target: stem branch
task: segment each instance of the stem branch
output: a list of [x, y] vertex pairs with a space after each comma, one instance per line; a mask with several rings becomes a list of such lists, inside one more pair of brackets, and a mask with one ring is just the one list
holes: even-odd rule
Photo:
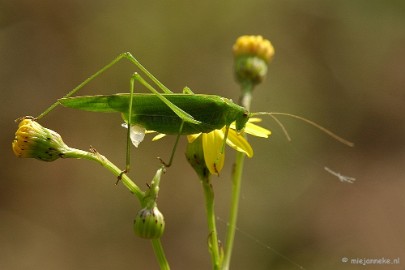
[[[121, 170], [104, 156], [99, 153], [92, 147], [89, 152], [77, 149], [71, 148], [71, 151], [64, 153], [64, 158], [71, 158], [86, 159], [91, 161], [95, 161], [107, 169], [111, 172], [117, 177], [121, 175], [122, 170]], [[124, 186], [128, 188], [130, 192], [137, 196], [140, 202], [144, 199], [145, 193], [125, 174], [123, 174], [121, 180]]]

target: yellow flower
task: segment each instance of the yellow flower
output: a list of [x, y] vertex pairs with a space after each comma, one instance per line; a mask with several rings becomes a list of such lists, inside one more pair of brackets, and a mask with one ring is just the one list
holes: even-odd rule
[[[223, 129], [214, 130], [208, 133], [203, 133], [188, 135], [187, 138], [189, 143], [193, 143], [197, 138], [201, 136], [205, 163], [210, 173], [217, 175], [219, 174], [223, 167], [225, 158], [224, 139], [226, 135], [226, 127], [221, 128]], [[226, 141], [226, 144], [236, 150], [245, 154], [249, 157], [253, 157], [253, 150], [251, 146], [242, 134], [237, 132], [236, 129], [235, 123], [232, 123], [229, 129]], [[271, 133], [270, 131], [255, 124], [253, 124], [262, 121], [258, 118], [250, 118], [245, 127], [243, 132], [257, 137], [268, 138]], [[164, 134], [157, 134], [152, 140], [154, 141], [160, 139], [166, 135]]]
[[[219, 174], [223, 167], [225, 158], [225, 151], [223, 142], [226, 134], [226, 129], [224, 126], [222, 129], [213, 131], [209, 133], [204, 133], [189, 135], [187, 136], [189, 143], [193, 142], [198, 136], [202, 136], [202, 144], [205, 162], [211, 174]], [[245, 154], [249, 157], [253, 157], [253, 149], [244, 136], [236, 131], [235, 122], [230, 127], [226, 141], [226, 144], [236, 150]], [[261, 119], [255, 118], [251, 118], [246, 124], [243, 132], [251, 135], [264, 138], [268, 138], [271, 133], [270, 131], [252, 123], [261, 121]]]
[[245, 35], [238, 38], [233, 46], [233, 52], [236, 58], [243, 55], [252, 55], [257, 56], [264, 60], [268, 63], [273, 57], [275, 52], [274, 48], [269, 40], [265, 39], [261, 36]]

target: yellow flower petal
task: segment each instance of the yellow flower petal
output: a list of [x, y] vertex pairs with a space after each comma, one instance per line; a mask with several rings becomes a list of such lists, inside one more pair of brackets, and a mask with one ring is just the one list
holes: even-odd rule
[[[271, 133], [271, 131], [254, 124], [251, 123], [255, 123], [260, 122], [263, 120], [259, 118], [250, 118], [246, 124], [244, 129], [243, 131], [251, 135], [264, 138], [268, 138]], [[230, 128], [236, 130], [235, 122], [233, 122], [230, 126]]]
[[166, 134], [159, 133], [159, 134], [153, 137], [152, 140], [152, 141], [156, 141], [166, 136]]
[[261, 118], [253, 117], [251, 118], [249, 118], [248, 122], [251, 123], [255, 123], [262, 122], [262, 119]]
[[214, 130], [209, 133], [203, 133], [202, 141], [205, 163], [211, 174], [216, 174], [217, 176], [222, 169], [224, 164], [225, 154], [223, 150], [223, 139], [224, 135], [222, 130]]
[[194, 140], [198, 138], [201, 134], [202, 133], [197, 133], [199, 134], [195, 134], [187, 135], [188, 142], [190, 143], [194, 142]]
[[240, 152], [245, 153], [248, 157], [252, 157], [253, 155], [253, 150], [249, 143], [248, 142], [243, 136], [239, 134], [234, 130], [230, 129], [228, 133], [227, 144], [231, 147]]
[[254, 124], [247, 122], [244, 131], [245, 132], [249, 134], [257, 137], [268, 138], [271, 133], [271, 131]]

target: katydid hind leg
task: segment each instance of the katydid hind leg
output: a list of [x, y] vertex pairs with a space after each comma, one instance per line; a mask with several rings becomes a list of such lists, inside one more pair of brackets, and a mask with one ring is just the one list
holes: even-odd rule
[[[123, 59], [128, 59], [128, 53], [122, 53], [114, 59], [109, 63], [96, 72], [81, 83], [65, 95], [64, 94], [63, 98], [67, 98], [70, 97], [76, 93], [89, 83], [98, 77], [103, 73], [112, 67]], [[56, 107], [59, 105], [59, 101], [57, 101], [54, 103], [38, 116], [37, 115], [36, 119], [40, 119], [46, 115]]]
[[[76, 93], [89, 83], [98, 77], [106, 71], [122, 60], [125, 59], [132, 63], [138, 68], [149, 78], [165, 93], [173, 93], [155, 77], [129, 52], [126, 52], [119, 55], [106, 65], [85, 80], [65, 95], [61, 98], [66, 98], [70, 97]], [[39, 119], [43, 117], [59, 105], [59, 101], [57, 101], [54, 103], [38, 116], [34, 119]]]

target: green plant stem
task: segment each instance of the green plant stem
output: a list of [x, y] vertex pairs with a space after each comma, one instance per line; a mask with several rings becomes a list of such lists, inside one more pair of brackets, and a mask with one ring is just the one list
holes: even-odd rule
[[213, 268], [214, 270], [220, 269], [221, 262], [221, 258], [218, 243], [218, 238], [216, 226], [216, 217], [214, 207], [214, 193], [213, 188], [210, 181], [210, 175], [208, 174], [204, 177], [200, 177], [202, 184], [204, 192], [206, 209], [206, 213], [209, 232], [209, 239], [208, 237], [209, 244], [209, 248], [211, 256]]
[[152, 239], [151, 242], [156, 256], [161, 270], [170, 270], [170, 267], [166, 258], [163, 247], [161, 243], [160, 239]]
[[[235, 235], [237, 226], [237, 222], [239, 203], [240, 193], [242, 182], [243, 169], [245, 154], [237, 152], [236, 156], [232, 182], [232, 193], [231, 204], [226, 241], [224, 260], [222, 266], [222, 270], [228, 270], [230, 267], [230, 263], [232, 254]], [[251, 104], [253, 85], [251, 84], [243, 84], [242, 87], [242, 95], [240, 99], [240, 104], [248, 110], [250, 109], [250, 102]], [[245, 138], [247, 140], [246, 135]]]
[[[90, 152], [85, 151], [77, 149], [71, 148], [68, 152], [64, 153], [64, 158], [70, 158], [85, 159], [97, 162], [104, 167], [114, 174], [116, 177], [120, 176], [122, 172], [119, 168], [105, 157], [92, 148]], [[140, 202], [144, 199], [145, 194], [125, 173], [121, 176], [121, 180], [124, 186], [128, 188], [130, 192], [137, 196]]]

